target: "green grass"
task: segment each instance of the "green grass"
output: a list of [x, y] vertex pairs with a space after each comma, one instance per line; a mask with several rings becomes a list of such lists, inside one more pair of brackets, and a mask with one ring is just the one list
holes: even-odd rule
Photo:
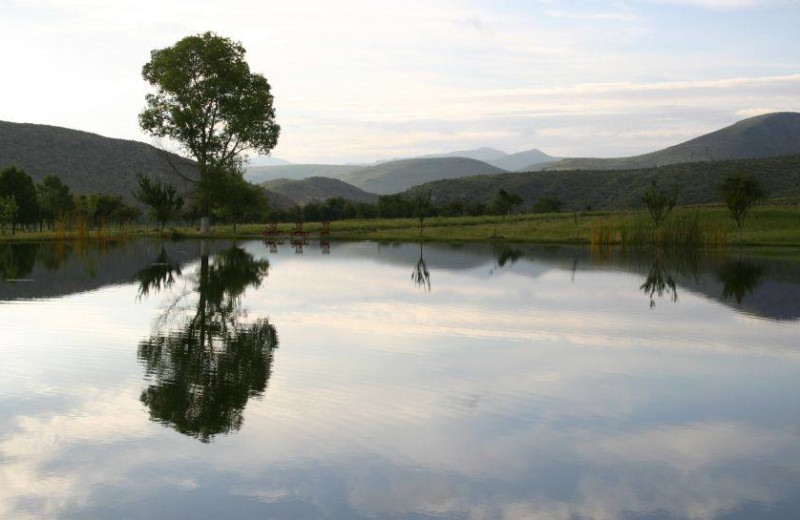
[[[338, 221], [331, 224], [330, 240], [420, 241], [453, 242], [489, 242], [500, 241], [521, 243], [590, 244], [593, 229], [602, 223], [618, 228], [623, 225], [640, 227], [649, 226], [647, 214], [635, 211], [619, 212], [607, 211], [577, 215], [571, 213], [516, 215], [504, 218], [493, 216], [469, 217], [438, 217], [426, 219], [423, 233], [420, 237], [419, 224], [416, 219], [379, 219]], [[761, 248], [800, 247], [800, 209], [796, 206], [765, 206], [752, 209], [747, 221], [744, 236], [744, 245]], [[739, 243], [737, 229], [726, 209], [719, 207], [677, 208], [669, 219], [692, 218], [696, 215], [700, 223], [721, 233], [729, 246]], [[265, 226], [261, 224], [238, 225], [235, 234], [231, 225], [215, 225], [209, 238], [260, 238]], [[84, 239], [106, 239], [160, 236], [157, 230], [139, 228], [122, 230], [106, 230], [101, 233], [92, 232]], [[0, 235], [0, 240], [51, 240], [79, 238], [49, 232]], [[169, 228], [166, 234], [178, 238], [201, 238], [199, 232], [192, 227]], [[321, 223], [306, 223], [305, 228], [314, 238], [321, 228]], [[278, 229], [287, 233], [295, 224], [283, 223]], [[611, 243], [620, 243], [619, 235], [611, 238]]]

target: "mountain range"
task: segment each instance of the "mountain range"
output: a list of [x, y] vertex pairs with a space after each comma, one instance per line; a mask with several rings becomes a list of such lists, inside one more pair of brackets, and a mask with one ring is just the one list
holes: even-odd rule
[[[435, 156], [396, 160], [369, 165], [314, 165], [284, 164], [249, 167], [245, 177], [253, 183], [263, 184], [274, 205], [280, 207], [338, 196], [360, 201], [374, 200], [376, 194], [404, 193], [408, 190], [430, 189], [438, 200], [490, 200], [500, 188], [519, 191], [529, 203], [544, 195], [557, 196], [570, 207], [628, 207], [639, 198], [638, 192], [655, 177], [682, 186], [682, 203], [701, 203], [716, 199], [712, 184], [722, 175], [746, 171], [762, 177], [773, 196], [798, 194], [799, 183], [790, 170], [800, 171], [800, 114], [783, 112], [753, 117], [717, 131], [665, 149], [633, 157], [610, 159], [572, 158], [556, 159], [536, 149], [510, 155], [491, 148], [457, 151]], [[27, 170], [38, 183], [47, 174], [59, 175], [77, 194], [96, 192], [117, 193], [130, 200], [137, 186], [136, 176], [140, 173], [166, 180], [185, 191], [191, 186], [183, 177], [197, 176], [193, 162], [141, 142], [109, 138], [86, 132], [45, 125], [0, 122], [0, 166], [17, 165]], [[521, 164], [529, 164], [527, 173], [512, 173]], [[280, 159], [268, 158], [273, 164]]]
[[299, 180], [311, 177], [328, 177], [342, 180], [365, 190], [380, 194], [398, 193], [417, 184], [436, 180], [461, 177], [467, 175], [498, 173], [505, 171], [513, 171], [535, 164], [555, 162], [556, 158], [536, 149], [510, 154], [494, 149], [485, 147], [471, 150], [464, 150], [412, 158], [378, 161], [369, 165], [361, 164], [335, 165], [331, 164], [280, 164], [247, 167], [246, 178], [251, 182], [258, 184], [275, 179], [286, 179]]

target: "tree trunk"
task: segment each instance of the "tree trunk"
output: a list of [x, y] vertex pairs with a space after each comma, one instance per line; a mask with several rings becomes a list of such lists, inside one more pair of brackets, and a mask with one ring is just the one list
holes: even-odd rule
[[200, 222], [200, 233], [203, 234], [209, 234], [210, 232], [210, 221], [209, 217], [201, 217]]

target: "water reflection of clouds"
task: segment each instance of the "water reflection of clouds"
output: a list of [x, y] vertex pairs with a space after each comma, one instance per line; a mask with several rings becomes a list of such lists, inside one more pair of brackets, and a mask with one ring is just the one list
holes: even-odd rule
[[[585, 272], [572, 293], [568, 272], [547, 269], [535, 280], [509, 272], [484, 283], [485, 269], [435, 272], [436, 290], [422, 295], [408, 281], [408, 268], [365, 261], [354, 264], [331, 257], [321, 266], [305, 260], [276, 260], [262, 289], [246, 296], [250, 320], [269, 316], [281, 335], [281, 347], [267, 394], [246, 407], [246, 428], [207, 447], [150, 422], [138, 399], [142, 381], [97, 379], [103, 390], [73, 386], [67, 409], [33, 415], [22, 413], [1, 427], [0, 516], [5, 518], [46, 517], [69, 511], [102, 511], [108, 486], [128, 489], [133, 501], [159, 486], [198, 498], [215, 491], [258, 501], [266, 510], [303, 511], [306, 517], [364, 518], [410, 516], [560, 520], [622, 518], [629, 514], [705, 519], [731, 514], [748, 502], [775, 504], [792, 499], [791, 483], [775, 473], [800, 474], [796, 425], [765, 414], [782, 414], [797, 393], [796, 324], [780, 325], [749, 319], [694, 295], [682, 296], [681, 304], [650, 311], [638, 290], [639, 278], [618, 273]], [[142, 317], [132, 318], [122, 310], [106, 317], [103, 327], [116, 327], [110, 349], [92, 349], [97, 366], [120, 363], [121, 339], [128, 339], [127, 366], [135, 365], [135, 342], [146, 332], [160, 301], [149, 301]], [[101, 293], [103, 305], [125, 306], [135, 287]], [[207, 514], [190, 500], [182, 506], [195, 517]], [[51, 317], [47, 328], [72, 326], [61, 318]]]

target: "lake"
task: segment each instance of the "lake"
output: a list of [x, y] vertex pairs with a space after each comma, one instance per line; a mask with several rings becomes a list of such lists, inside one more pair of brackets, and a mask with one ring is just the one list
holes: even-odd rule
[[135, 241], [118, 243], [0, 245], [0, 519], [120, 519], [189, 518], [274, 519], [794, 519], [800, 517], [800, 262], [716, 254], [680, 258], [564, 247], [350, 243], [175, 242]]

